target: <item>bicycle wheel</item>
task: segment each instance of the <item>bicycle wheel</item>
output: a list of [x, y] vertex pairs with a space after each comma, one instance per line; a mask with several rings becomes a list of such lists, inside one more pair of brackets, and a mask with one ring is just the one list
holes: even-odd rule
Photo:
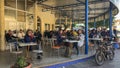
[[95, 55], [95, 60], [98, 65], [103, 65], [105, 60], [104, 57], [105, 59], [104, 54], [104, 53], [100, 51], [97, 51]]
[[111, 53], [109, 55], [109, 59], [112, 60], [114, 59], [114, 56], [115, 54], [113, 50], [111, 50]]

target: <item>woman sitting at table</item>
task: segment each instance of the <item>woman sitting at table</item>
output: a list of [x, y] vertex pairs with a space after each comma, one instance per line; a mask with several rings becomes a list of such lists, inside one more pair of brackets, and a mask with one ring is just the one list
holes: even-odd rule
[[[24, 38], [25, 43], [28, 43], [35, 42], [35, 38], [32, 30], [29, 29], [29, 31], [28, 29]], [[32, 50], [32, 48], [31, 46], [29, 50]]]

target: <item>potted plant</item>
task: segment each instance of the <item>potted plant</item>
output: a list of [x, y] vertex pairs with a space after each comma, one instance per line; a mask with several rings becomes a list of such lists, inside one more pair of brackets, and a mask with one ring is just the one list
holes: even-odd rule
[[27, 62], [25, 58], [25, 57], [20, 56], [20, 57], [17, 58], [16, 63], [12, 66], [10, 67], [13, 68], [31, 68], [32, 67], [31, 63]]

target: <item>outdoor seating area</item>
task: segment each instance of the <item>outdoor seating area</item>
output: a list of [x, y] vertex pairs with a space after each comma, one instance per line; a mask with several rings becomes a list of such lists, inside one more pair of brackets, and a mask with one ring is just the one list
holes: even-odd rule
[[118, 48], [120, 48], [119, 44], [120, 44], [119, 39], [120, 33], [120, 29], [119, 10], [119, 6], [115, 4], [120, 4], [115, 0], [0, 0], [0, 53], [0, 67], [3, 68], [53, 68], [64, 68], [64, 66], [68, 66], [72, 64], [76, 64], [80, 62], [87, 61], [88, 59], [92, 59], [101, 45], [106, 45], [103, 43], [111, 43], [111, 48], [114, 47], [113, 49]]
[[[1, 53], [2, 55], [0, 56], [4, 59], [5, 59], [4, 55], [8, 56], [11, 55], [11, 59], [14, 59], [13, 62], [20, 56], [24, 56], [28, 61], [32, 63], [33, 67], [44, 67], [50, 65], [58, 64], [60, 63], [71, 62], [75, 60], [84, 59], [82, 58], [87, 58], [94, 55], [99, 44], [97, 43], [100, 41], [102, 41], [104, 36], [109, 37], [109, 35], [107, 35], [107, 32], [105, 32], [102, 30], [98, 31], [94, 29], [89, 31], [89, 49], [87, 56], [85, 53], [85, 43], [84, 39], [83, 30], [79, 29], [81, 30], [75, 31], [71, 30], [70, 32], [68, 31], [61, 30], [57, 32], [52, 31], [51, 35], [51, 37], [49, 33], [47, 33], [42, 36], [41, 37], [41, 33], [39, 33], [39, 31], [34, 32], [30, 29], [25, 32], [27, 33], [22, 32], [22, 30], [19, 31], [22, 33], [16, 33], [16, 36], [10, 29], [8, 32], [6, 31], [6, 49], [5, 53]], [[12, 60], [11, 62], [10, 60], [8, 65], [11, 65], [12, 63], [11, 64]], [[100, 36], [99, 37], [98, 32], [101, 32]], [[7, 61], [8, 60], [5, 60], [5, 64]], [[103, 34], [102, 33], [106, 33], [106, 34], [101, 35]], [[20, 37], [19, 36], [19, 35], [23, 37], [22, 38]], [[23, 35], [25, 36], [22, 36]]]

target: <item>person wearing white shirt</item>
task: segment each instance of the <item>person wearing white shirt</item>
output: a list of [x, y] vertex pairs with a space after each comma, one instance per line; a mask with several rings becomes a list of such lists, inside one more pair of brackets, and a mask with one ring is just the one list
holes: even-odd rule
[[79, 39], [78, 46], [81, 47], [83, 46], [85, 37], [82, 30], [78, 30], [78, 37]]
[[19, 31], [18, 36], [19, 40], [23, 42], [23, 41], [25, 34], [22, 29], [21, 31], [20, 29], [20, 33]]
[[78, 43], [73, 43], [73, 48], [76, 48], [77, 54], [78, 56], [79, 54], [79, 47], [82, 47], [84, 43], [84, 37], [85, 37], [83, 33], [83, 30], [79, 29], [78, 32]]

